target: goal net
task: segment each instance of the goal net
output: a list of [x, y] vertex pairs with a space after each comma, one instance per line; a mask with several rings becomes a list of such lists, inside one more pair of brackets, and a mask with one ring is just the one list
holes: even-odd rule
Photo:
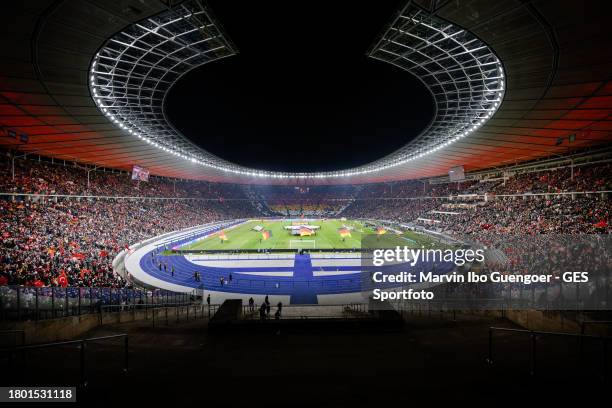
[[316, 249], [316, 241], [314, 240], [290, 240], [289, 243], [290, 249]]

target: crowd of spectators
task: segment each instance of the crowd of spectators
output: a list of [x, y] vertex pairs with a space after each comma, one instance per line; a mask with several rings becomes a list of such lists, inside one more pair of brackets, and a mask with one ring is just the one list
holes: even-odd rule
[[77, 164], [23, 159], [17, 159], [13, 168], [13, 164], [7, 161], [0, 168], [0, 192], [10, 193], [50, 195], [82, 195], [124, 197], [172, 197], [217, 199], [221, 200], [230, 199], [246, 199], [242, 186], [233, 184], [212, 183], [200, 181], [177, 180], [151, 176], [147, 182], [131, 181], [129, 172], [124, 172], [105, 170], [91, 170]]
[[466, 181], [458, 183], [453, 183], [433, 184], [425, 180], [407, 180], [405, 181], [399, 181], [364, 185], [359, 191], [356, 198], [365, 200], [376, 199], [401, 198], [430, 197], [442, 197], [463, 192], [477, 183], [473, 181]]
[[274, 215], [291, 217], [306, 216], [329, 217], [338, 215], [347, 205], [351, 203], [359, 187], [351, 185], [343, 185], [341, 186], [252, 186], [248, 188], [261, 200], [265, 203], [264, 206], [268, 209], [270, 214]]
[[[423, 226], [452, 234], [466, 234], [611, 233], [609, 222], [612, 206], [606, 193], [567, 195], [535, 195], [523, 197], [495, 197], [502, 194], [551, 193], [574, 191], [605, 191], [612, 187], [609, 164], [574, 169], [573, 174], [568, 169], [517, 175], [503, 181], [433, 184], [417, 180], [356, 186], [249, 186], [175, 180], [153, 177], [147, 182], [132, 181], [128, 173], [88, 170], [76, 165], [53, 164], [48, 161], [15, 160], [15, 166], [8, 160], [0, 167], [0, 193], [35, 194], [29, 197], [3, 195], [0, 199], [0, 284], [95, 286], [120, 287], [128, 284], [113, 273], [111, 263], [115, 255], [128, 245], [165, 232], [225, 219], [243, 218], [275, 213], [267, 211], [274, 207], [279, 215], [313, 215], [376, 219]], [[488, 199], [456, 197], [477, 192], [488, 192]], [[447, 199], [450, 195], [456, 196], [452, 202]], [[51, 197], [55, 194], [73, 197]], [[81, 195], [98, 197], [76, 198]], [[116, 197], [142, 197], [130, 199]]]
[[534, 196], [525, 198], [505, 197], [474, 205], [462, 209], [450, 211], [446, 213], [421, 214], [422, 219], [416, 222], [434, 229], [455, 235], [464, 234], [479, 234], [483, 235], [492, 234], [575, 234], [608, 233], [612, 231], [611, 227], [608, 222], [612, 213], [612, 202], [607, 198], [597, 194], [591, 195], [581, 195], [574, 198], [563, 195], [555, 195], [548, 198], [541, 196]]
[[445, 197], [466, 194], [509, 194], [542, 193], [578, 192], [587, 191], [603, 191], [612, 189], [612, 165], [608, 164], [586, 166], [576, 166], [573, 171], [567, 167], [528, 173], [521, 173], [510, 176], [502, 176], [489, 180], [469, 180], [458, 182], [432, 183], [426, 180], [408, 180], [364, 185], [357, 194], [355, 198], [362, 199], [436, 197]]
[[[601, 193], [612, 189], [612, 167], [608, 164], [583, 167], [565, 168], [543, 172], [519, 174], [502, 180], [498, 178], [490, 181], [467, 181], [459, 183], [431, 184], [416, 180], [368, 185], [363, 187], [352, 204], [345, 209], [341, 215], [349, 218], [370, 218], [406, 223], [410, 222], [435, 230], [452, 234], [479, 234], [504, 233], [523, 234], [546, 233], [610, 233], [609, 223], [612, 207], [607, 193]], [[587, 192], [600, 192], [588, 194], [558, 194], [556, 193]], [[511, 194], [521, 194], [527, 196], [498, 197]], [[472, 193], [480, 196], [468, 197]], [[447, 198], [453, 196], [452, 201]]]
[[432, 210], [441, 205], [442, 201], [439, 199], [357, 199], [341, 213], [341, 216], [351, 219], [355, 219], [364, 218], [382, 220], [395, 223], [407, 223]]
[[[247, 217], [255, 214], [240, 185], [174, 180], [153, 177], [147, 182], [132, 181], [128, 172], [88, 171], [78, 165], [32, 160], [15, 160], [15, 167], [9, 160], [0, 167], [0, 193], [32, 194], [36, 196], [0, 196], [0, 285], [13, 284], [36, 286], [77, 286], [122, 287], [129, 284], [112, 271], [112, 261], [119, 251], [141, 240], [170, 231], [220, 220]], [[67, 195], [72, 197], [55, 197], [51, 195]], [[116, 197], [149, 197], [131, 199]], [[96, 197], [91, 198], [78, 198], [83, 195]], [[195, 198], [191, 201], [180, 198]]]
[[24, 201], [0, 200], [2, 238], [0, 242], [0, 283], [45, 286], [51, 285], [72, 286], [122, 287], [127, 283], [112, 272], [112, 261], [118, 252], [130, 245], [147, 238], [167, 232], [224, 219], [233, 219], [251, 215], [241, 201], [228, 201], [224, 202], [196, 200], [153, 200], [71, 199]]
[[575, 167], [572, 174], [572, 170], [567, 167], [560, 169], [535, 173], [527, 173], [516, 175], [510, 178], [503, 184], [496, 187], [492, 192], [499, 194], [540, 193], [552, 193], [586, 191], [604, 191], [612, 189], [612, 166], [608, 164], [583, 167]]

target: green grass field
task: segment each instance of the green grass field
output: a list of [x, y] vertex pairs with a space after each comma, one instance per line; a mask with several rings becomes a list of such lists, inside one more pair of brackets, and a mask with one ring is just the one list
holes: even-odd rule
[[[209, 250], [260, 249], [288, 249], [301, 247], [306, 249], [353, 248], [361, 248], [362, 239], [367, 235], [371, 236], [370, 240], [376, 240], [376, 247], [393, 247], [399, 245], [413, 247], [419, 247], [423, 245], [431, 245], [432, 240], [427, 236], [409, 231], [399, 235], [390, 231], [385, 234], [377, 236], [371, 228], [367, 228], [361, 223], [357, 221], [325, 220], [312, 221], [308, 224], [321, 226], [316, 235], [301, 237], [291, 235], [289, 231], [285, 230], [284, 226], [291, 225], [291, 221], [279, 221], [253, 220], [234, 228], [225, 230], [225, 234], [228, 239], [224, 242], [216, 235], [182, 247], [183, 250]], [[258, 225], [272, 232], [272, 237], [264, 241], [261, 233], [252, 229]], [[351, 237], [346, 237], [344, 241], [337, 230], [344, 226], [352, 228]], [[315, 241], [314, 245], [308, 241]]]

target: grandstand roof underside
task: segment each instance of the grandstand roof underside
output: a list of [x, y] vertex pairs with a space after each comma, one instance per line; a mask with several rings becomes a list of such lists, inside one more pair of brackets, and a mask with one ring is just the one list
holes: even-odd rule
[[[609, 81], [612, 70], [612, 27], [604, 3], [595, 1], [462, 1], [432, 1], [422, 0], [410, 5], [471, 32], [491, 48], [502, 62], [506, 80], [504, 101], [491, 119], [470, 135], [425, 157], [378, 171], [348, 177], [300, 179], [304, 183], [336, 184], [372, 182], [445, 175], [450, 167], [464, 165], [467, 171], [494, 167], [566, 153], [570, 150], [608, 143], [612, 140], [612, 86]], [[274, 184], [294, 184], [296, 179], [264, 178], [239, 175], [198, 165], [148, 144], [116, 126], [94, 103], [89, 89], [89, 71], [93, 56], [117, 33], [146, 18], [168, 10], [161, 1], [128, 0], [119, 2], [43, 0], [12, 2], [3, 5], [0, 45], [0, 125], [3, 129], [0, 139], [3, 146], [11, 145], [23, 151], [103, 166], [129, 170], [136, 164], [150, 169], [151, 173], [164, 176], [227, 182]], [[28, 134], [27, 144], [8, 136], [7, 130]], [[371, 39], [375, 45], [369, 55], [376, 57], [376, 39]]]

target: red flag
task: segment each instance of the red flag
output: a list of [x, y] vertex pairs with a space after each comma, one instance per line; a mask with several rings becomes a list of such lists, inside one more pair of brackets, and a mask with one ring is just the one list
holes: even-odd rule
[[33, 282], [33, 285], [36, 287], [43, 287], [45, 286], [43, 282], [41, 280], [37, 280]]
[[351, 237], [351, 233], [349, 229], [345, 227], [341, 228], [339, 228], [338, 231], [340, 235], [342, 238]]
[[59, 277], [58, 278], [58, 282], [60, 286], [64, 288], [68, 286], [68, 279], [63, 269]]
[[72, 258], [76, 260], [83, 260], [85, 257], [86, 256], [82, 253], [76, 253], [72, 255]]
[[598, 222], [592, 225], [596, 228], [607, 228], [608, 226], [608, 224], [606, 220], [603, 219]]

